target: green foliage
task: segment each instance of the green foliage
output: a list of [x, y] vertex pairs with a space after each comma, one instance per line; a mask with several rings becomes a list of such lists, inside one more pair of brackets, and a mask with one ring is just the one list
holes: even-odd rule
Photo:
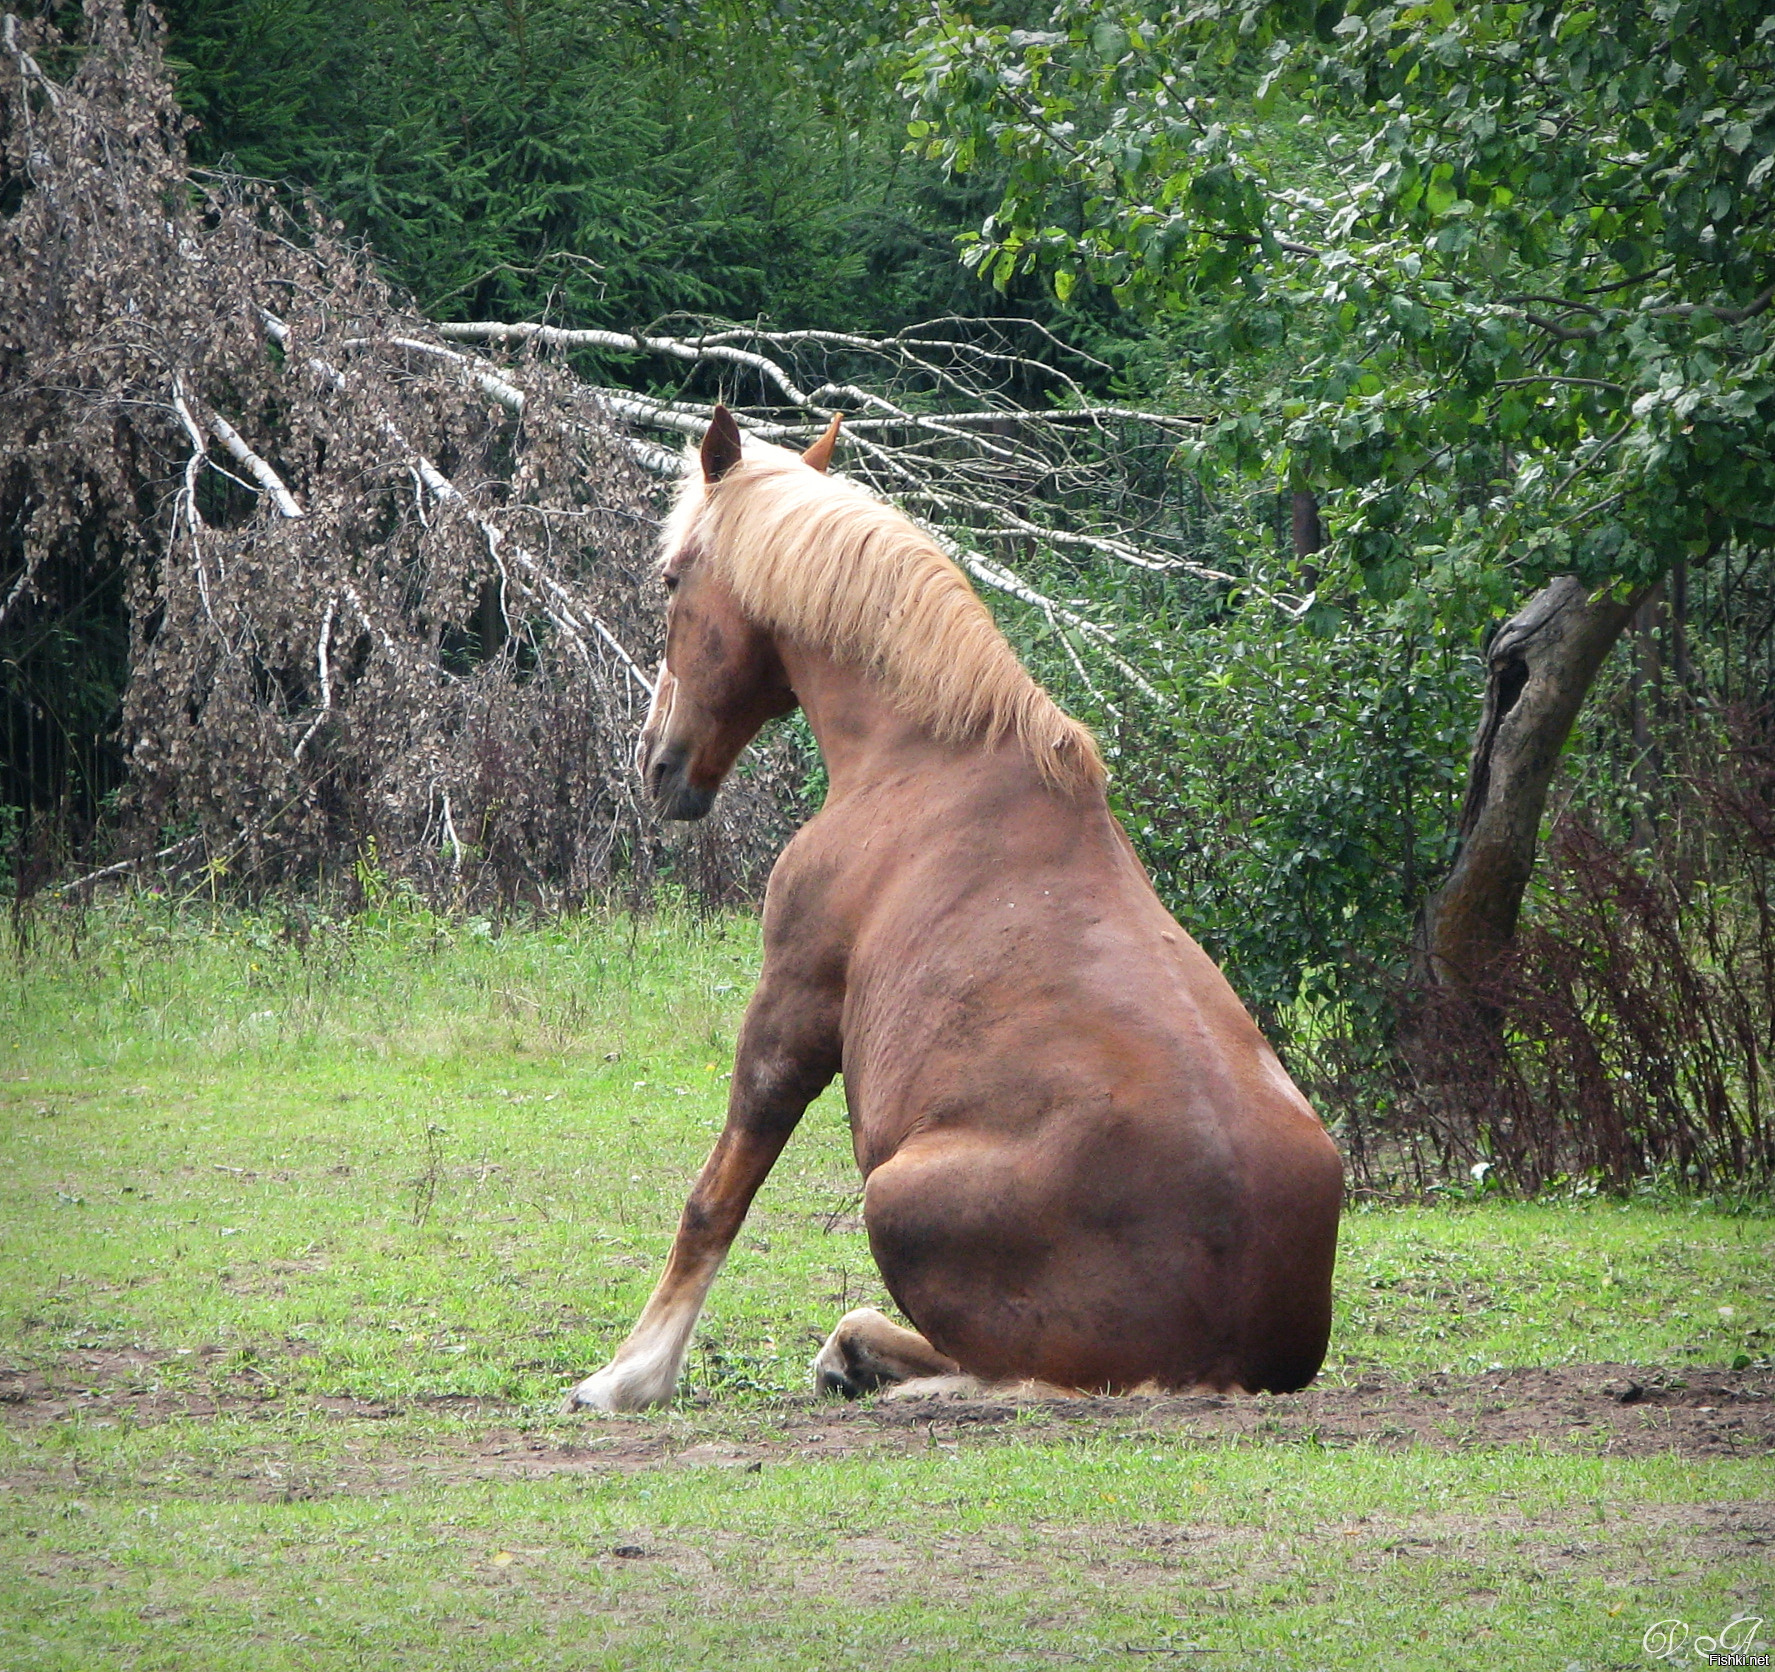
[[1138, 769], [1118, 778], [1118, 800], [1131, 831], [1169, 904], [1223, 965], [1241, 996], [1284, 1038], [1317, 1004], [1348, 1003], [1378, 1025], [1423, 893], [1445, 867], [1472, 711], [1470, 663], [1444, 643], [1436, 650], [1354, 620], [1320, 631], [1308, 620], [1278, 619], [1274, 608], [1249, 603], [1202, 632], [1175, 636], [1164, 691], [1171, 701], [1164, 714], [1143, 715], [1123, 731], [1142, 756]]
[[925, 153], [957, 171], [1008, 163], [1006, 192], [969, 254], [997, 282], [1041, 268], [1065, 297], [1086, 274], [1157, 317], [1181, 317], [1208, 303], [1224, 354], [1286, 347], [1288, 374], [1257, 403], [1224, 418], [1197, 454], [1201, 464], [1229, 463], [1332, 491], [1332, 527], [1382, 600], [1422, 584], [1499, 604], [1524, 581], [1573, 570], [1596, 582], [1655, 579], [1675, 558], [1762, 536], [1775, 486], [1775, 341], [1769, 326], [1775, 232], [1764, 210], [1775, 157], [1775, 20], [1758, 0], [1612, 0], [1605, 4], [1261, 6], [1230, 0], [1156, 13], [1066, 1], [1042, 32], [979, 24], [946, 12], [920, 30], [906, 84], [920, 108], [914, 131]]

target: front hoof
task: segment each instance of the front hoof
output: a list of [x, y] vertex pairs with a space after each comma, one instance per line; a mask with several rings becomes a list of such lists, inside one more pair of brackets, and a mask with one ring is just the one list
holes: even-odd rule
[[613, 1364], [602, 1369], [578, 1384], [569, 1392], [562, 1406], [562, 1414], [570, 1415], [582, 1410], [595, 1410], [609, 1412], [634, 1412], [665, 1403], [672, 1397], [673, 1384], [660, 1389], [645, 1371], [638, 1374], [629, 1368]]
[[610, 1409], [600, 1402], [594, 1384], [596, 1378], [588, 1378], [575, 1386], [568, 1392], [560, 1408], [560, 1415], [571, 1416], [588, 1409]]
[[629, 1390], [623, 1388], [611, 1369], [607, 1368], [580, 1382], [568, 1394], [562, 1408], [564, 1415], [586, 1410], [621, 1412], [642, 1409], [647, 1402], [629, 1396]]

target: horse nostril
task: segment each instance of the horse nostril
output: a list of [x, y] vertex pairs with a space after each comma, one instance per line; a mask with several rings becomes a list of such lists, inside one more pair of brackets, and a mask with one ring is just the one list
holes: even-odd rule
[[685, 762], [685, 751], [670, 746], [662, 742], [646, 752], [642, 762], [641, 776], [648, 793], [657, 800], [666, 796], [671, 779], [683, 770]]

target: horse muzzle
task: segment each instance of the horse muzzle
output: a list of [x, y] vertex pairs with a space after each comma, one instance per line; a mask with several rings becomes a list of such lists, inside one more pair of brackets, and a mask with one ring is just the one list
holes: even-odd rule
[[689, 778], [690, 750], [682, 746], [667, 745], [655, 751], [643, 770], [643, 780], [656, 813], [669, 820], [694, 821], [702, 818], [711, 810], [717, 790], [694, 785]]

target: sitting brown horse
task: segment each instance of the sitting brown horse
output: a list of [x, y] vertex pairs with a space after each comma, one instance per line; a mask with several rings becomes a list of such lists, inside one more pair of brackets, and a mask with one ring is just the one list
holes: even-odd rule
[[719, 407], [664, 532], [667, 649], [638, 753], [646, 786], [666, 817], [701, 818], [740, 752], [767, 720], [802, 706], [824, 756], [831, 785], [823, 808], [779, 857], [765, 898], [763, 970], [739, 1037], [725, 1127], [690, 1194], [665, 1270], [636, 1327], [610, 1363], [574, 1388], [567, 1405], [632, 1410], [670, 1398], [702, 1304], [753, 1199], [811, 1100], [842, 1070], [871, 1248], [887, 1288], [918, 1334], [870, 1310], [846, 1316], [814, 1365], [820, 1386], [845, 1393], [945, 1373], [1074, 1389], [1298, 1390], [1316, 1374], [1326, 1349], [1343, 1168], [1333, 1143], [1212, 961], [1164, 910], [1109, 806], [1095, 742], [1032, 681], [955, 565], [907, 518], [854, 484], [825, 474], [837, 425], [804, 455], [742, 442], [730, 414]]

